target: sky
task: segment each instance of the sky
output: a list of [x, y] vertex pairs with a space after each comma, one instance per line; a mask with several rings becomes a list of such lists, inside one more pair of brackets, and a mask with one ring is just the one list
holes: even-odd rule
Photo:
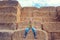
[[59, 6], [60, 6], [60, 0], [17, 0], [20, 4], [22, 7], [37, 7], [38, 8], [46, 6], [56, 6], [54, 7]]

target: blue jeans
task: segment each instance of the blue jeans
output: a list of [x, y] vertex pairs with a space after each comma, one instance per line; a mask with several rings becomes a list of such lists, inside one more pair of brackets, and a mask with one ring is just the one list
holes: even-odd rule
[[[25, 31], [24, 36], [25, 34], [25, 38], [26, 37], [28, 33], [31, 28], [26, 28]], [[33, 26], [32, 29], [32, 31], [34, 35], [34, 38], [36, 38], [36, 30]]]

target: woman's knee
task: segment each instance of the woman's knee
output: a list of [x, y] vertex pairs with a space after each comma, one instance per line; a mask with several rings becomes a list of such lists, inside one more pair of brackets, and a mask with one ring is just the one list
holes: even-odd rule
[[33, 27], [32, 26], [32, 30], [36, 31], [37, 30]]
[[25, 30], [27, 33], [30, 29], [31, 28], [26, 28]]

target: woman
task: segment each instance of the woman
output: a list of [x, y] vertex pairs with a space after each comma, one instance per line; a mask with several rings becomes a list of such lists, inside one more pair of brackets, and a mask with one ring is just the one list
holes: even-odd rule
[[27, 35], [30, 29], [31, 29], [34, 35], [35, 40], [36, 38], [36, 29], [35, 28], [31, 26], [31, 20], [29, 23], [29, 28], [28, 26], [25, 30], [24, 37], [25, 39]]

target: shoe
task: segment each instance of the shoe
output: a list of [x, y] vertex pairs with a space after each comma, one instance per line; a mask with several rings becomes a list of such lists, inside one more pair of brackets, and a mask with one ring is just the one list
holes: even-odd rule
[[33, 37], [36, 39], [37, 39], [37, 37]]
[[26, 36], [22, 37], [25, 38], [26, 38]]

